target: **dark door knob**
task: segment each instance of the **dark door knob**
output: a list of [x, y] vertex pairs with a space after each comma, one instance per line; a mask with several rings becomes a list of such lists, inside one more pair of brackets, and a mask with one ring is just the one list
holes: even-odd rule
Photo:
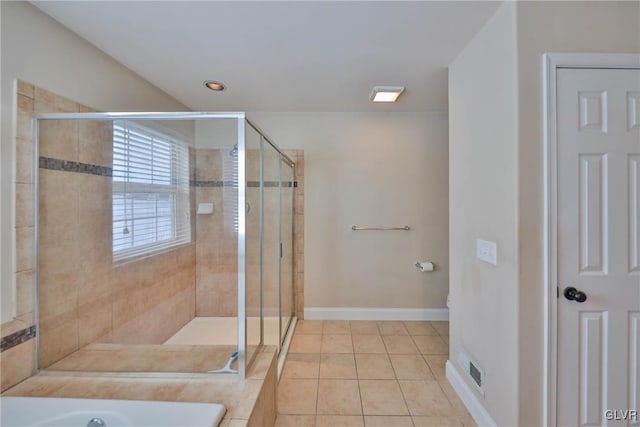
[[583, 292], [580, 291], [573, 287], [566, 287], [563, 292], [564, 295], [566, 299], [575, 301], [579, 303], [584, 303], [587, 299], [587, 295]]

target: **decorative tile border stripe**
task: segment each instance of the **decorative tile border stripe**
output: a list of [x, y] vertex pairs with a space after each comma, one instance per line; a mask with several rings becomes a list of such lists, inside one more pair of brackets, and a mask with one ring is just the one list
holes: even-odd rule
[[[237, 187], [237, 183], [234, 181], [197, 181], [195, 180], [190, 182], [190, 185], [194, 187]], [[280, 186], [280, 183], [277, 181], [264, 181], [264, 188], [276, 188]], [[260, 181], [247, 181], [247, 187], [252, 188], [260, 188]], [[297, 180], [293, 182], [283, 182], [281, 187], [298, 187]]]
[[41, 156], [39, 159], [39, 168], [45, 169], [69, 172], [82, 173], [94, 175], [111, 177], [113, 175], [113, 171], [111, 167], [102, 166], [72, 161], [63, 160]]
[[[280, 187], [280, 182], [276, 181], [265, 181], [264, 183], [264, 187], [267, 188], [276, 188]], [[293, 182], [285, 181], [281, 183], [283, 187], [287, 188], [288, 187], [297, 187], [297, 182]], [[248, 181], [247, 184], [248, 187], [260, 187], [260, 182], [258, 181]]]
[[[63, 160], [41, 156], [39, 159], [39, 168], [44, 169], [80, 173], [111, 177], [113, 176], [113, 169], [110, 167], [90, 164], [72, 161]], [[205, 180], [190, 180], [189, 185], [193, 187], [237, 187], [237, 182], [233, 181]], [[264, 181], [264, 188], [275, 188], [280, 187], [281, 182], [275, 181]], [[298, 187], [297, 181], [283, 181], [281, 187]], [[247, 181], [247, 187], [256, 188], [260, 187], [260, 181]]]
[[37, 326], [33, 325], [29, 327], [19, 331], [13, 333], [1, 339], [0, 344], [0, 352], [3, 352], [7, 350], [25, 342], [36, 337], [36, 327]]
[[234, 181], [220, 181], [212, 180], [214, 181], [198, 180], [190, 180], [190, 185], [194, 187], [237, 187], [237, 183]]
[[[265, 181], [264, 183], [264, 187], [268, 188], [273, 187], [280, 187], [280, 182], [276, 181]], [[283, 181], [281, 186], [287, 188], [293, 187], [297, 187], [297, 182], [285, 181]], [[248, 187], [252, 187], [253, 181], [248, 182]], [[257, 180], [255, 183], [255, 187], [259, 187], [259, 183]]]

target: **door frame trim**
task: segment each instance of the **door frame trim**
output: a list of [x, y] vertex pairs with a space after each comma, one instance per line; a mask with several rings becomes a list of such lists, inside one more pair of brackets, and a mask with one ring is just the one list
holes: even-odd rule
[[553, 427], [557, 425], [557, 315], [558, 304], [557, 291], [557, 188], [558, 183], [557, 156], [557, 70], [564, 68], [583, 68], [606, 69], [622, 68], [627, 69], [640, 69], [640, 54], [565, 53], [545, 53], [543, 57], [543, 112], [544, 146], [544, 307], [544, 373], [543, 402], [544, 420], [547, 426]]

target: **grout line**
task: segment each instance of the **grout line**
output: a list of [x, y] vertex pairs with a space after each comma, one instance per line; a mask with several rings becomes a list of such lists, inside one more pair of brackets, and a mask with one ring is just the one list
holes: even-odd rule
[[316, 400], [314, 414], [315, 419], [314, 420], [314, 425], [317, 419], [318, 411], [319, 392], [319, 383], [320, 379], [319, 377], [316, 381]]
[[383, 342], [383, 344], [385, 348], [386, 353], [388, 356], [389, 352], [389, 349], [384, 338], [386, 336], [381, 335], [381, 338]]
[[437, 381], [437, 378], [434, 371], [431, 367], [427, 360], [426, 355], [422, 354], [420, 354], [420, 355], [427, 366], [432, 375], [433, 379]]
[[[452, 409], [452, 416], [456, 416], [458, 415], [453, 412], [454, 406], [453, 402], [451, 399], [448, 395], [444, 390], [444, 389], [440, 383], [440, 381], [436, 381], [441, 391], [450, 404]], [[446, 381], [446, 378], [445, 379]]]
[[360, 375], [358, 371], [358, 367], [357, 362], [355, 356], [355, 352], [354, 355], [354, 361], [356, 368], [356, 378], [360, 403], [362, 417], [363, 425], [365, 425], [365, 421], [364, 416], [365, 416], [364, 407], [362, 399], [362, 393], [360, 385]]
[[[396, 381], [400, 390], [403, 400], [404, 403], [406, 407], [410, 417], [414, 416], [413, 415], [407, 401], [404, 390], [402, 388], [399, 380], [397, 378]], [[411, 419], [412, 424], [413, 424], [413, 420]]]
[[[387, 354], [388, 360], [389, 358], [389, 362], [391, 365], [392, 369], [394, 373], [394, 378], [395, 376], [396, 382], [397, 380], [399, 385], [399, 380], [397, 372], [394, 366], [390, 356], [392, 355]], [[406, 402], [405, 400], [405, 404], [406, 406]], [[403, 398], [404, 400], [404, 395]]]
[[316, 401], [314, 419], [314, 426], [317, 422], [318, 414], [318, 406], [319, 396], [320, 388], [319, 390], [320, 380], [320, 366], [322, 362], [322, 344], [324, 340], [324, 328], [325, 324], [323, 320], [320, 336], [321, 345], [320, 346], [320, 353], [318, 370], [318, 374], [316, 394]]
[[414, 336], [410, 335], [411, 340], [418, 351], [420, 355], [421, 354], [422, 356], [422, 352], [418, 346], [416, 340], [415, 342]]
[[[376, 321], [376, 326], [378, 329], [379, 334], [382, 338], [383, 335], [382, 330], [380, 325], [381, 321]], [[384, 343], [384, 340], [383, 341]], [[385, 347], [386, 349], [386, 346]]]

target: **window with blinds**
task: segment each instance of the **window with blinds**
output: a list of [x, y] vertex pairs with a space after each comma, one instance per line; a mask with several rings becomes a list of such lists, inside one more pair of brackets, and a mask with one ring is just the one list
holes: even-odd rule
[[113, 260], [117, 261], [158, 252], [174, 246], [190, 242], [189, 158], [188, 145], [173, 136], [140, 125], [130, 121], [114, 121], [113, 130], [113, 168], [112, 191], [113, 227]]

